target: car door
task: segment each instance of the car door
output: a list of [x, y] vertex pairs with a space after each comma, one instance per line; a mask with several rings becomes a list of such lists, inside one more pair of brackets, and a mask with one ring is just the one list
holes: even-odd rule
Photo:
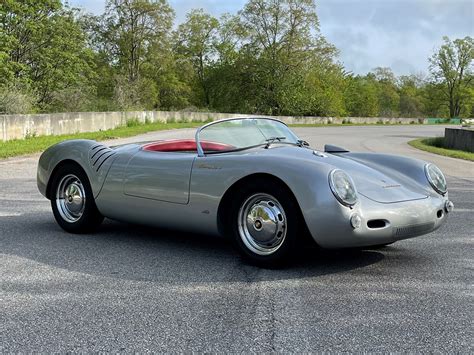
[[141, 150], [129, 160], [125, 173], [124, 180], [124, 194], [136, 197], [181, 204], [187, 204], [189, 201], [189, 194], [190, 180], [193, 163], [197, 154], [181, 152], [158, 152]]

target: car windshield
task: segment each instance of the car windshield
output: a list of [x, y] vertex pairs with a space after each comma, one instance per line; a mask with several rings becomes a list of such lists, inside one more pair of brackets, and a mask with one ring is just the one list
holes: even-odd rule
[[271, 119], [259, 118], [243, 118], [241, 119], [234, 119], [221, 121], [205, 126], [197, 132], [197, 139], [200, 143], [203, 153], [230, 151], [274, 143], [281, 143], [298, 144], [298, 138], [286, 125], [279, 121]]

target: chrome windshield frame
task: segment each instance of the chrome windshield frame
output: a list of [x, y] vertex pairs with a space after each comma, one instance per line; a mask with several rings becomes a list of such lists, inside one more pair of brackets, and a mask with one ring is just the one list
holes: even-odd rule
[[265, 117], [263, 116], [257, 117], [241, 116], [243, 117], [238, 117], [228, 118], [217, 120], [206, 124], [197, 129], [196, 133], [195, 134], [195, 138], [197, 149], [198, 157], [204, 157], [205, 155], [201, 145], [199, 136], [201, 131], [206, 128], [210, 126], [224, 122], [237, 120], [252, 119], [258, 119], [269, 120], [273, 121], [278, 122], [288, 127], [288, 125], [282, 121], [271, 117]]

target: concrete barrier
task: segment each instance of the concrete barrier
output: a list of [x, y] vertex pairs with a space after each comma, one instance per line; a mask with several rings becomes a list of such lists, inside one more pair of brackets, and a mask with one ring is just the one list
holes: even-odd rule
[[466, 151], [470, 152], [474, 152], [474, 129], [460, 128], [445, 128], [445, 134], [444, 145], [448, 148]]
[[[261, 115], [236, 114], [205, 112], [170, 111], [143, 111], [131, 112], [80, 112], [24, 115], [0, 115], [0, 136], [3, 141], [43, 135], [56, 135], [98, 131], [115, 128], [125, 124], [130, 120], [137, 120], [141, 122], [162, 122], [199, 121], [214, 120], [231, 117], [266, 117]], [[288, 124], [317, 124], [340, 123], [368, 123], [373, 124], [381, 122], [388, 124], [399, 123], [403, 124], [418, 123], [426, 123], [426, 119], [400, 118], [354, 117], [339, 118], [331, 117], [315, 117], [279, 116], [278, 118]]]

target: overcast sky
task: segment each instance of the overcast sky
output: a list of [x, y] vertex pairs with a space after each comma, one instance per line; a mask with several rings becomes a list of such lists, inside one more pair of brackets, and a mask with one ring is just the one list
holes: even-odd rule
[[[359, 74], [364, 74], [377, 66], [387, 66], [392, 68], [397, 75], [427, 72], [428, 68], [427, 58], [432, 54], [435, 48], [440, 46], [444, 35], [448, 35], [451, 39], [474, 35], [474, 0], [316, 0], [317, 8], [322, 34], [340, 50], [340, 58], [347, 70]], [[241, 9], [246, 1], [240, 0], [168, 0], [176, 13], [176, 19], [178, 23], [183, 21], [187, 11], [193, 8], [202, 8], [216, 16], [226, 12], [234, 13]], [[99, 14], [103, 12], [105, 0], [69, 0], [70, 5], [80, 7], [89, 12]]]

